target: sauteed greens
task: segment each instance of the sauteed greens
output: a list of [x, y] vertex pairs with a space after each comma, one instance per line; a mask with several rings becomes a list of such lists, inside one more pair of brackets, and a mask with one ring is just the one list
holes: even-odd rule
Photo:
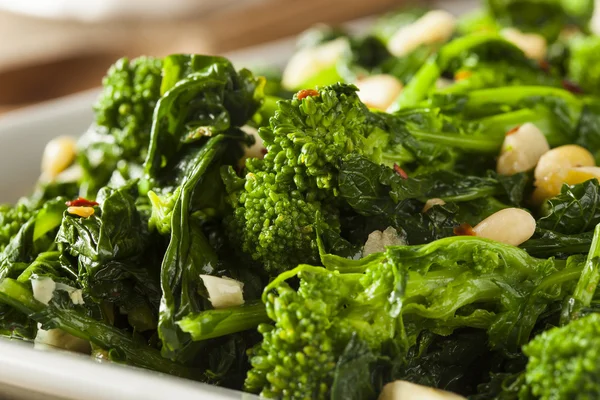
[[382, 17], [366, 35], [354, 36], [340, 29], [320, 25], [300, 36], [298, 49], [285, 69], [236, 69], [227, 59], [215, 56], [179, 55], [118, 60], [108, 71], [95, 107], [96, 120], [78, 141], [61, 137], [48, 144], [42, 164], [42, 175], [32, 195], [0, 208], [0, 335], [92, 354], [95, 359], [126, 364], [281, 399], [469, 398], [474, 399], [591, 399], [600, 397], [600, 224], [600, 38], [591, 33], [592, 0], [487, 0], [482, 10], [458, 19], [442, 10], [404, 9]]

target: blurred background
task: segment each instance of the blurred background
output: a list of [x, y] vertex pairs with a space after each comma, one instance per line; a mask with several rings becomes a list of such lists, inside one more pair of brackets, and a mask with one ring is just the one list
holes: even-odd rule
[[[337, 24], [349, 23], [350, 29], [358, 29], [368, 23], [371, 16], [403, 6], [407, 2], [401, 0], [167, 0], [0, 0], [0, 109], [0, 113], [99, 86], [108, 66], [121, 56], [133, 57], [143, 54], [160, 56], [177, 52], [225, 54], [239, 64], [263, 63], [274, 55], [281, 61], [294, 50], [294, 35], [318, 22]], [[421, 5], [431, 4], [459, 13], [477, 5], [477, 0], [432, 1], [427, 2], [420, 0], [415, 3]]]

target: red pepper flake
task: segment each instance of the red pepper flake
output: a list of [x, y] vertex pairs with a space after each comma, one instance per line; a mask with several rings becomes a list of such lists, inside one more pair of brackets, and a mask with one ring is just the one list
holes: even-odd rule
[[458, 71], [454, 76], [454, 80], [456, 81], [460, 81], [466, 79], [467, 79], [472, 76], [473, 73], [470, 71], [464, 70], [462, 71]]
[[454, 234], [458, 236], [476, 236], [476, 234], [473, 229], [471, 225], [467, 223], [463, 223], [453, 229]]
[[574, 94], [581, 94], [583, 93], [583, 89], [578, 85], [568, 80], [562, 80], [562, 84], [563, 88]]
[[508, 131], [506, 134], [506, 136], [510, 136], [510, 135], [514, 134], [520, 129], [521, 125], [518, 125]]
[[297, 96], [298, 100], [301, 100], [307, 97], [311, 96], [319, 96], [319, 92], [317, 90], [311, 89], [303, 89], [297, 92]]
[[399, 165], [395, 163], [393, 167], [395, 172], [403, 179], [408, 179], [408, 175]]
[[79, 197], [76, 199], [71, 201], [67, 201], [65, 204], [69, 207], [91, 207], [99, 205], [100, 204], [94, 201], [91, 201], [81, 197]]
[[549, 73], [550, 71], [550, 64], [545, 60], [539, 60], [538, 63], [539, 66], [544, 72]]
[[269, 151], [265, 148], [261, 148], [261, 150], [260, 150], [262, 155], [265, 156], [268, 152]]

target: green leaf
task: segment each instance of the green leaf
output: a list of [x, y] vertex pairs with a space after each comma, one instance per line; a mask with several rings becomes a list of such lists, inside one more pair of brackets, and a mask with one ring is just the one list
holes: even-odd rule
[[533, 237], [519, 246], [524, 249], [530, 254], [539, 257], [552, 257], [550, 256], [562, 257], [566, 255], [587, 253], [591, 246], [593, 235], [593, 231], [572, 235], [567, 235], [548, 230], [537, 228]]
[[365, 399], [374, 399], [377, 395], [376, 389], [371, 381], [371, 364], [377, 360], [377, 358], [367, 344], [356, 335], [353, 335], [338, 360], [334, 374], [334, 378], [331, 390], [331, 399], [335, 400], [354, 399], [358, 400]]
[[162, 353], [165, 357], [175, 360], [180, 357], [189, 358], [194, 357], [194, 350], [185, 351], [191, 341], [190, 335], [181, 331], [176, 322], [188, 314], [203, 311], [203, 298], [198, 293], [199, 289], [203, 287], [199, 274], [214, 274], [218, 259], [197, 222], [190, 215], [194, 189], [202, 179], [208, 168], [219, 156], [226, 147], [227, 137], [219, 135], [210, 139], [198, 154], [196, 163], [183, 182], [171, 215], [171, 238], [162, 262], [160, 275], [162, 292], [161, 307], [159, 315], [158, 330], [159, 336], [163, 344]]
[[166, 163], [186, 144], [202, 138], [196, 134], [199, 129], [213, 136], [230, 128], [243, 126], [259, 108], [262, 101], [262, 81], [255, 79], [249, 71], [245, 70], [236, 71], [228, 60], [222, 57], [193, 55], [173, 55], [165, 58], [163, 70], [164, 79], [161, 88], [163, 93], [154, 110], [149, 148], [144, 167], [150, 178], [155, 178]]
[[543, 206], [543, 217], [539, 219], [538, 224], [539, 228], [550, 230], [560, 233], [570, 235], [591, 231], [600, 221], [600, 185], [597, 179], [593, 179], [582, 183], [571, 186], [567, 185], [563, 185], [561, 192], [558, 196], [548, 199]]

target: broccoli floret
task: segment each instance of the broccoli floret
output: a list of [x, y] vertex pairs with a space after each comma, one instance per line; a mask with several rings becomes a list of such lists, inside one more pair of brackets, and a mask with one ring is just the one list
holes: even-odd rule
[[3, 251], [10, 241], [17, 233], [22, 226], [26, 222], [31, 218], [34, 212], [27, 205], [25, 201], [20, 201], [15, 205], [0, 205], [0, 252]]
[[126, 58], [119, 59], [115, 64], [111, 66], [103, 80], [103, 90], [94, 108], [96, 115], [96, 123], [109, 129], [111, 134], [115, 136], [116, 144], [120, 146], [125, 157], [137, 155], [141, 148], [147, 148], [150, 135], [150, 128], [154, 108], [160, 96], [161, 74], [162, 59], [148, 57], [140, 57], [130, 61]]
[[[259, 134], [263, 139], [268, 151], [263, 161], [266, 167], [276, 171], [278, 182], [295, 185], [299, 190], [317, 198], [323, 198], [332, 192], [336, 196], [336, 174], [341, 158], [350, 152], [362, 150], [367, 135], [372, 126], [367, 123], [368, 110], [356, 94], [356, 87], [352, 85], [335, 84], [305, 97], [297, 95], [290, 101], [279, 102], [279, 109], [270, 121], [270, 126], [259, 129]], [[253, 168], [251, 160], [248, 168]], [[314, 191], [323, 188], [324, 192]]]
[[[284, 271], [304, 262], [316, 263], [318, 259], [318, 247], [316, 241], [317, 224], [322, 230], [340, 233], [340, 227], [335, 208], [319, 201], [311, 201], [297, 189], [277, 182], [277, 174], [269, 171], [255, 169], [260, 163], [255, 163], [243, 182], [243, 189], [238, 192], [239, 196], [235, 201], [235, 209], [232, 216], [225, 220], [231, 241], [241, 244], [241, 249], [263, 263], [267, 272], [275, 274]], [[317, 213], [323, 216], [322, 221], [317, 222]]]
[[[394, 304], [390, 298], [400, 278], [392, 263], [380, 264], [376, 264], [362, 273], [340, 273], [317, 267], [301, 266], [282, 275], [266, 288], [263, 298], [266, 304], [267, 315], [274, 321], [274, 325], [263, 324], [258, 327], [264, 338], [260, 346], [253, 349], [251, 361], [253, 368], [247, 375], [246, 389], [268, 398], [321, 399], [327, 398], [332, 387], [337, 366], [354, 336], [375, 354], [381, 354], [385, 342], [400, 333], [393, 310]], [[300, 279], [299, 290], [295, 290], [285, 281], [295, 276]]]
[[355, 86], [337, 84], [323, 89], [314, 97], [310, 96], [279, 102], [278, 109], [267, 128], [261, 128], [260, 133], [267, 149], [264, 159], [248, 159], [246, 163], [247, 173], [245, 179], [232, 184], [237, 179], [232, 171], [223, 176], [231, 181], [227, 188], [232, 200], [233, 216], [226, 219], [226, 225], [231, 239], [256, 260], [263, 263], [267, 271], [277, 273], [294, 267], [300, 263], [315, 263], [318, 259], [318, 247], [316, 241], [316, 232], [320, 229], [326, 237], [334, 237], [340, 234], [337, 199], [337, 174], [341, 158], [349, 152], [365, 147], [366, 131], [371, 125], [366, 122], [368, 110], [355, 94]]
[[371, 162], [389, 167], [417, 162], [430, 163], [437, 158], [445, 156], [437, 146], [430, 143], [418, 143], [412, 135], [412, 130], [419, 129], [447, 134], [457, 127], [451, 129], [440, 122], [439, 113], [432, 110], [418, 110], [414, 114], [394, 115], [372, 112], [359, 99], [356, 86], [347, 84], [335, 84], [316, 91], [300, 91], [292, 100], [279, 102], [277, 111], [270, 121], [270, 126], [261, 128], [259, 132], [268, 151], [263, 161], [251, 160], [247, 162], [249, 169], [253, 167], [253, 163], [260, 162], [277, 173], [277, 181], [294, 186], [310, 198], [319, 199], [339, 196], [338, 177], [343, 159], [353, 155], [363, 156]]
[[140, 166], [145, 160], [148, 150], [154, 108], [161, 95], [162, 59], [142, 57], [129, 61], [126, 57], [121, 59], [111, 66], [103, 80], [103, 90], [94, 106], [96, 121], [78, 142], [78, 162], [84, 171], [84, 177], [80, 181], [80, 195], [87, 198], [94, 198], [100, 188], [108, 183], [116, 170], [126, 180], [139, 177]]
[[522, 349], [529, 358], [525, 374], [526, 387], [523, 392], [530, 391], [536, 399], [545, 400], [577, 400], [594, 399], [600, 397], [600, 387], [597, 383], [600, 379], [600, 367], [598, 363], [600, 359], [600, 314], [592, 314], [574, 321], [563, 327], [552, 329], [544, 332], [535, 338]]

